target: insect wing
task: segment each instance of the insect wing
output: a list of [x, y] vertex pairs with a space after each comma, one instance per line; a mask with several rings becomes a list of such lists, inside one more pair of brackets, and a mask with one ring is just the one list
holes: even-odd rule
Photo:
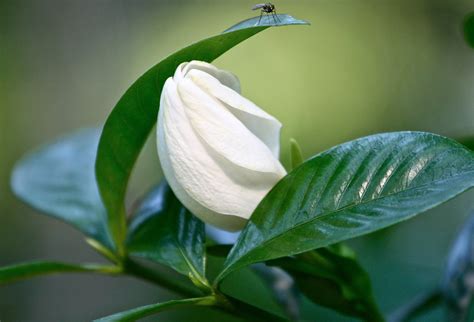
[[256, 10], [264, 8], [266, 5], [265, 3], [260, 3], [262, 4], [257, 4], [252, 7], [252, 10]]

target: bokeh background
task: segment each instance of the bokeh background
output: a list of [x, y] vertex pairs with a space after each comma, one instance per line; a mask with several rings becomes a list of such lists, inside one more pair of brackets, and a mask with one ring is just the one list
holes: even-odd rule
[[[310, 21], [312, 26], [282, 28], [265, 31], [233, 49], [215, 62], [217, 66], [231, 70], [240, 77], [244, 94], [284, 123], [282, 138], [282, 159], [287, 162], [289, 137], [296, 137], [308, 157], [333, 145], [372, 133], [402, 130], [420, 130], [433, 132], [456, 138], [474, 135], [474, 51], [464, 43], [461, 25], [465, 16], [474, 9], [473, 0], [274, 0], [277, 10]], [[0, 265], [35, 259], [52, 259], [76, 262], [101, 260], [84, 242], [80, 234], [65, 224], [41, 215], [17, 201], [9, 190], [9, 175], [15, 160], [37, 145], [78, 128], [101, 124], [126, 88], [149, 67], [176, 50], [188, 44], [219, 32], [239, 21], [254, 15], [250, 10], [255, 1], [179, 0], [0, 0]], [[474, 192], [469, 192], [445, 205], [392, 228], [352, 241], [365, 267], [371, 274], [376, 296], [384, 312], [390, 312], [419, 293], [434, 287], [441, 277], [447, 252], [457, 231], [474, 207]], [[0, 321], [86, 321], [117, 311], [174, 297], [173, 295], [134, 279], [83, 275], [69, 275], [38, 278], [0, 288]], [[134, 174], [129, 194], [130, 203], [162, 176], [151, 139]], [[352, 321], [307, 303], [303, 317], [308, 320]], [[225, 320], [209, 311], [196, 310], [190, 321]], [[418, 321], [443, 321], [442, 310], [436, 310]], [[164, 314], [163, 320], [184, 316], [180, 312]], [[251, 292], [235, 282], [234, 291]], [[239, 278], [255, 279], [250, 273]]]

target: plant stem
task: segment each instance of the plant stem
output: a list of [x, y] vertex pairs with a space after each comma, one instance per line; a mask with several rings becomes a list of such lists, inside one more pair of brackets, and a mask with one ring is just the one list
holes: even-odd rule
[[396, 312], [391, 313], [388, 319], [389, 322], [401, 322], [408, 321], [412, 319], [422, 313], [431, 309], [442, 301], [442, 294], [441, 290], [437, 288], [438, 289], [433, 290], [430, 292], [422, 294], [418, 296], [411, 301], [395, 311]]
[[[165, 288], [185, 297], [200, 297], [204, 294], [197, 289], [190, 287], [182, 282], [164, 277], [158, 274], [154, 271], [130, 259], [126, 259], [123, 265], [123, 272], [125, 273], [150, 282]], [[288, 320], [256, 307], [221, 293], [210, 290], [217, 301], [213, 306], [213, 307], [229, 314], [244, 317], [248, 321], [262, 322], [271, 321], [288, 321]]]
[[147, 281], [151, 282], [167, 289], [178, 294], [188, 297], [199, 297], [203, 295], [200, 291], [185, 284], [180, 281], [164, 277], [152, 270], [130, 259], [126, 259], [123, 265], [125, 274], [128, 274]]
[[113, 263], [116, 264], [120, 264], [121, 262], [121, 258], [112, 251], [97, 241], [95, 239], [86, 237], [85, 239], [86, 243], [90, 246], [96, 251], [103, 256]]

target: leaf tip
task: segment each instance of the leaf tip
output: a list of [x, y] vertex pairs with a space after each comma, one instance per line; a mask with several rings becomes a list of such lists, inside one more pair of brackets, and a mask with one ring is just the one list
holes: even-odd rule
[[268, 14], [266, 15], [253, 17], [242, 21], [232, 26], [224, 31], [223, 33], [231, 32], [243, 29], [254, 28], [260, 28], [277, 27], [293, 25], [311, 25], [311, 23], [305, 20], [295, 18], [290, 15], [286, 14]]

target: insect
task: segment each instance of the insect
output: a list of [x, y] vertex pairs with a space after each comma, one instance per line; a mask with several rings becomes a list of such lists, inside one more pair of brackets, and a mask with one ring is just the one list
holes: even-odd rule
[[271, 3], [260, 3], [262, 4], [257, 4], [254, 6], [253, 6], [252, 10], [259, 10], [260, 8], [261, 12], [260, 17], [258, 22], [257, 25], [259, 25], [264, 14], [267, 15], [271, 14], [275, 22], [275, 23], [280, 22], [281, 22], [277, 14], [276, 15], [276, 10], [275, 6]]

